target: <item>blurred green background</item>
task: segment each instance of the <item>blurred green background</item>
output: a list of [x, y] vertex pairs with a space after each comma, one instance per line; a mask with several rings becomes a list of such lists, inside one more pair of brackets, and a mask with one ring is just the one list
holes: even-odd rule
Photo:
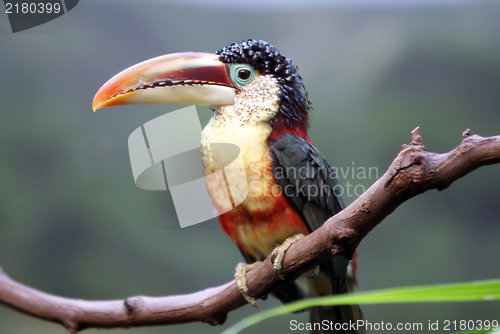
[[[314, 107], [310, 130], [311, 138], [331, 163], [339, 168], [376, 167], [382, 175], [403, 144], [410, 141], [410, 131], [419, 125], [425, 146], [431, 151], [445, 152], [459, 144], [464, 128], [484, 136], [500, 134], [500, 6], [498, 1], [429, 1], [317, 2], [255, 1], [240, 5], [223, 1], [87, 1], [83, 1], [66, 15], [34, 29], [12, 34], [5, 14], [0, 14], [0, 266], [15, 280], [50, 293], [83, 299], [112, 299], [141, 294], [157, 296], [192, 292], [231, 281], [235, 265], [243, 259], [214, 221], [183, 229], [179, 227], [169, 192], [140, 191], [133, 182], [127, 147], [127, 136], [141, 124], [178, 107], [152, 106], [131, 106], [91, 111], [91, 102], [97, 89], [114, 74], [140, 61], [171, 52], [190, 51], [211, 52], [237, 40], [252, 38], [268, 40], [297, 64]], [[500, 277], [500, 166], [487, 166], [465, 177], [443, 192], [431, 191], [408, 201], [368, 235], [359, 248], [359, 290], [496, 278]], [[457, 320], [498, 319], [499, 302], [482, 303], [363, 306], [366, 317], [373, 322], [426, 322], [445, 319]], [[0, 333], [67, 333], [61, 326], [28, 317], [0, 305]], [[219, 333], [222, 329], [201, 323], [163, 327], [115, 329], [109, 333]], [[266, 321], [244, 333], [287, 333], [290, 319], [306, 320], [308, 316], [301, 314]], [[358, 191], [374, 183], [375, 177], [363, 179], [349, 173], [340, 183], [358, 185]], [[227, 324], [257, 311], [246, 306], [230, 314]], [[200, 118], [206, 123], [212, 111], [201, 107]], [[271, 298], [262, 303], [262, 309], [279, 304]], [[345, 199], [348, 204], [356, 198], [353, 193]], [[92, 329], [84, 333], [102, 333]]]

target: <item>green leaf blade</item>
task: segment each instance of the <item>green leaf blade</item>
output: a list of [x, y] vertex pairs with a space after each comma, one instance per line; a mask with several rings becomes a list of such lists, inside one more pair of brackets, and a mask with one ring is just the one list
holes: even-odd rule
[[454, 283], [424, 286], [402, 287], [365, 292], [361, 292], [331, 296], [310, 298], [274, 308], [264, 311], [243, 319], [225, 330], [222, 334], [235, 334], [244, 329], [259, 323], [267, 319], [315, 306], [327, 306], [357, 304], [363, 305], [374, 304], [411, 303], [459, 302], [484, 301], [500, 301], [500, 280], [486, 280], [461, 283]]

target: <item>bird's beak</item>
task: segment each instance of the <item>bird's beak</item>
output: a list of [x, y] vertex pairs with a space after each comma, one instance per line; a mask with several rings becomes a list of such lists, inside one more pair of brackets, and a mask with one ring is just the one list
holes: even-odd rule
[[102, 86], [96, 94], [93, 101], [93, 107], [94, 111], [100, 108], [119, 105], [134, 104], [170, 104], [193, 105], [222, 105], [233, 104], [236, 92], [233, 84], [228, 76], [227, 65], [220, 61], [217, 54], [188, 52], [165, 55], [141, 62], [117, 74]]

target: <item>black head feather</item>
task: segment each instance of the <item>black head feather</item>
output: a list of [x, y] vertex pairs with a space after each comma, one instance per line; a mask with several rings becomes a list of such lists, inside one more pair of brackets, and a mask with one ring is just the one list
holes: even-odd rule
[[272, 74], [277, 80], [281, 91], [279, 112], [272, 122], [276, 123], [279, 122], [281, 126], [294, 129], [307, 128], [308, 122], [308, 115], [310, 108], [310, 103], [307, 97], [307, 93], [301, 80], [301, 76], [297, 72], [297, 67], [292, 63], [291, 59], [284, 57], [275, 47], [264, 41], [250, 40], [236, 42], [221, 49], [216, 52], [222, 62], [229, 63], [244, 63], [250, 65], [262, 74]]

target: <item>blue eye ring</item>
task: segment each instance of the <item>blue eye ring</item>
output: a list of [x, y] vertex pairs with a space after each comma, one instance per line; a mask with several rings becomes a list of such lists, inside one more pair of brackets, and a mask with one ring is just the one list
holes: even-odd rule
[[230, 75], [233, 82], [240, 86], [244, 86], [253, 81], [257, 75], [256, 71], [249, 65], [247, 64], [234, 64], [230, 66]]

